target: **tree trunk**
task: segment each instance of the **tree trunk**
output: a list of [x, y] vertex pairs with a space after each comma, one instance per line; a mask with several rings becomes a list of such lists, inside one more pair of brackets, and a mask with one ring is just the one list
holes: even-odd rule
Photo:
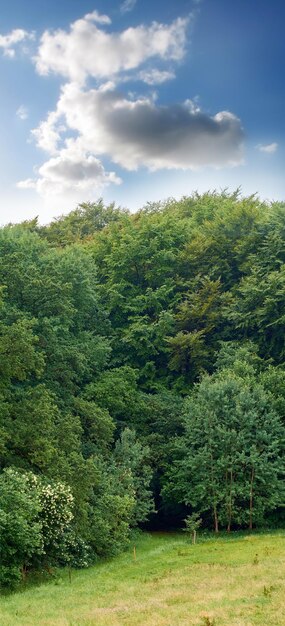
[[25, 584], [26, 583], [27, 573], [27, 568], [25, 564], [23, 564], [21, 568], [21, 572], [22, 580]]
[[215, 532], [217, 533], [219, 532], [218, 519], [217, 511], [216, 494], [216, 490], [214, 486], [214, 481], [213, 460], [213, 456], [211, 446], [210, 448], [211, 470], [211, 485], [212, 489], [213, 505], [214, 528]]
[[229, 495], [228, 514], [228, 521], [227, 532], [230, 532], [231, 530], [232, 511], [232, 492], [233, 476], [233, 472], [231, 467], [230, 474], [230, 478]]
[[250, 490], [249, 512], [249, 529], [252, 530], [253, 526], [253, 494], [254, 474], [254, 468], [252, 467], [251, 471]]
[[216, 502], [215, 501], [213, 506], [214, 522], [214, 529], [217, 534], [219, 531], [218, 519], [217, 510]]

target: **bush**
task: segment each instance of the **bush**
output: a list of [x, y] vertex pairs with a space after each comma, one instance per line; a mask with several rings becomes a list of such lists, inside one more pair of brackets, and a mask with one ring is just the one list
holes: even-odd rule
[[38, 557], [43, 554], [44, 548], [43, 544], [42, 525], [39, 519], [39, 515], [41, 507], [37, 486], [28, 475], [19, 473], [9, 468], [0, 477], [0, 559], [0, 583], [3, 587], [13, 585], [23, 577], [33, 558]]
[[27, 570], [37, 565], [48, 565], [55, 562], [62, 553], [66, 553], [67, 547], [65, 536], [70, 526], [73, 516], [72, 510], [73, 498], [69, 487], [61, 483], [55, 482], [46, 483], [39, 477], [31, 473], [21, 473], [11, 468], [4, 471], [0, 477], [0, 558], [0, 586], [10, 586], [25, 577]]

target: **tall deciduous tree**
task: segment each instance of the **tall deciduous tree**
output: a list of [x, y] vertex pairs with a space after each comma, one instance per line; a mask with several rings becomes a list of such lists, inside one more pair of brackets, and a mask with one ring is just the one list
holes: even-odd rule
[[[271, 405], [271, 397], [258, 380], [258, 374], [255, 370], [250, 353], [239, 349], [232, 357], [231, 367], [222, 367], [212, 377], [206, 376], [196, 387], [190, 398], [186, 400], [184, 412], [185, 426], [185, 434], [175, 442], [174, 465], [169, 470], [170, 482], [165, 488], [166, 495], [172, 493], [178, 500], [183, 501], [200, 514], [212, 515], [215, 530], [225, 526], [230, 531], [232, 524], [251, 527], [264, 522], [265, 514], [284, 504], [285, 494], [283, 480], [285, 467], [284, 450], [284, 430], [279, 416]], [[224, 352], [221, 363], [227, 360]]]

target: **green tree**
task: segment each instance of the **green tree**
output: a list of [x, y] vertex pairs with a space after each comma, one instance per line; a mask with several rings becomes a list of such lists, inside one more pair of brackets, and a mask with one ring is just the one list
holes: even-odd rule
[[81, 204], [67, 215], [64, 215], [56, 219], [49, 225], [44, 227], [38, 228], [39, 233], [50, 242], [56, 245], [66, 246], [79, 241], [85, 241], [92, 237], [96, 231], [100, 231], [110, 223], [118, 221], [127, 211], [115, 207], [113, 203], [108, 206], [104, 206], [102, 198], [94, 203], [86, 202]]
[[94, 462], [94, 467], [96, 474], [89, 500], [88, 521], [84, 538], [90, 546], [93, 554], [98, 557], [114, 555], [126, 547], [129, 540], [130, 528], [130, 524], [136, 503], [131, 473], [128, 469], [118, 472], [116, 465], [114, 463], [105, 461], [99, 457], [95, 457]]
[[0, 475], [0, 549], [1, 553], [0, 566], [0, 585], [5, 586], [13, 585], [23, 577], [28, 566], [36, 555], [42, 555], [43, 551], [43, 546], [42, 527], [39, 518], [39, 514], [41, 506], [36, 487], [32, 487], [28, 476], [24, 474], [20, 474], [11, 468], [9, 468]]
[[165, 495], [170, 494], [189, 505], [199, 514], [212, 515], [215, 531], [221, 525], [231, 529], [232, 524], [253, 526], [264, 522], [265, 514], [284, 504], [283, 476], [284, 472], [284, 432], [280, 418], [271, 405], [271, 398], [260, 383], [249, 357], [242, 360], [239, 349], [231, 366], [222, 368], [212, 377], [204, 377], [191, 396], [185, 403], [185, 434], [175, 442], [174, 462], [169, 471], [170, 482], [165, 487]]
[[129, 523], [134, 526], [147, 520], [150, 513], [154, 512], [154, 506], [152, 492], [150, 485], [153, 473], [150, 464], [150, 450], [147, 446], [143, 446], [137, 439], [134, 431], [128, 428], [123, 430], [120, 438], [116, 443], [114, 456], [119, 475], [125, 470], [130, 471], [131, 483], [133, 488], [135, 500], [135, 506]]

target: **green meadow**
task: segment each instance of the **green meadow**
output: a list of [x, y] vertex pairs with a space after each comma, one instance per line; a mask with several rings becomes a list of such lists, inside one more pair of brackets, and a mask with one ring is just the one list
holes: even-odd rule
[[285, 626], [285, 531], [271, 533], [261, 534], [233, 533], [228, 536], [198, 535], [198, 543], [194, 546], [184, 534], [161, 533], [143, 534], [136, 542], [136, 552], [132, 543], [128, 551], [114, 559], [100, 563], [92, 568], [83, 570], [58, 570], [50, 580], [36, 585], [29, 582], [20, 591], [1, 597], [0, 626], [185, 626]]

